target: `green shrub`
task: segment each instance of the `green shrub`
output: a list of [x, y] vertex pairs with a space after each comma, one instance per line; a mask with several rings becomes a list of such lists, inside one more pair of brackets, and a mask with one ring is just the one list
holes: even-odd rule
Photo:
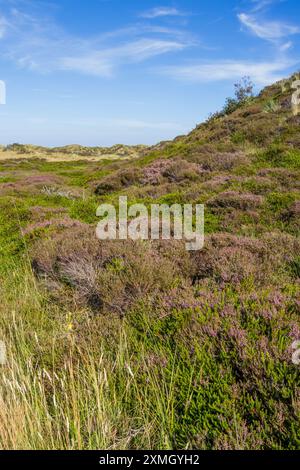
[[241, 144], [245, 143], [246, 139], [246, 137], [243, 131], [236, 131], [231, 137], [231, 141], [236, 144]]
[[300, 169], [300, 154], [299, 150], [295, 149], [288, 149], [281, 144], [272, 144], [267, 150], [262, 152], [258, 154], [258, 159], [265, 161], [273, 166], [289, 168], [296, 169]]
[[290, 270], [293, 276], [297, 279], [299, 279], [300, 277], [300, 256], [298, 256], [292, 260], [289, 265]]

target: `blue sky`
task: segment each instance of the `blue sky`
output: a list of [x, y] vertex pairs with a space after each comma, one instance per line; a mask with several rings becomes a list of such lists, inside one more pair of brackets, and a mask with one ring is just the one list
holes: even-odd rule
[[54, 146], [75, 143], [86, 145], [111, 145], [116, 143], [135, 144], [141, 143], [150, 144], [187, 132], [223, 104], [226, 97], [232, 95], [234, 82], [245, 75], [250, 75], [258, 89], [299, 69], [300, 21], [300, 0], [87, 0], [0, 0], [0, 79], [7, 83], [7, 104], [0, 106], [0, 144], [16, 142]]

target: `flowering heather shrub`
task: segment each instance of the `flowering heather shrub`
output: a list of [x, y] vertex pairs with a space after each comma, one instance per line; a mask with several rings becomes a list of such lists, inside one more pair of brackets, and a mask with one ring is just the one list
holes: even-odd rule
[[[222, 288], [232, 283], [236, 285], [252, 279], [257, 286], [270, 285], [280, 279], [287, 280], [290, 272], [286, 268], [296, 255], [300, 247], [299, 242], [294, 237], [280, 234], [270, 234], [261, 239], [234, 236], [227, 234], [218, 234], [207, 237], [204, 250], [190, 254], [185, 249], [184, 243], [179, 241], [164, 241], [145, 243], [103, 241], [99, 242], [94, 235], [94, 230], [80, 225], [77, 221], [61, 220], [41, 222], [28, 228], [25, 233], [30, 233], [34, 230], [54, 224], [65, 227], [72, 226], [78, 230], [67, 231], [35, 247], [33, 258], [33, 265], [36, 272], [43, 277], [47, 276], [58, 282], [72, 285], [81, 302], [91, 305], [90, 296], [106, 311], [125, 313], [137, 299], [151, 294], [152, 299], [157, 300], [159, 293], [172, 286], [172, 290], [166, 294], [170, 306], [178, 308], [194, 308], [203, 306], [203, 301], [200, 296], [195, 299], [189, 290], [192, 283], [199, 288], [206, 279], [210, 279]], [[277, 296], [271, 303], [276, 307], [281, 298]]]
[[203, 169], [201, 165], [195, 163], [180, 159], [170, 160], [170, 165], [162, 171], [162, 176], [166, 178], [171, 182], [179, 183], [184, 180], [196, 180], [199, 175], [203, 174]]
[[[221, 231], [226, 232], [232, 233], [236, 233], [247, 236], [252, 234], [254, 227], [258, 227], [260, 223], [261, 219], [261, 212], [254, 210], [246, 210], [248, 211], [232, 208], [228, 208], [225, 213], [222, 214], [222, 219], [220, 223]], [[215, 212], [215, 208], [211, 209]]]
[[267, 232], [263, 235], [263, 239], [267, 246], [270, 251], [273, 249], [275, 258], [277, 254], [281, 257], [285, 255], [287, 260], [288, 259], [299, 251], [300, 241], [298, 237], [295, 237], [286, 233], [278, 231], [274, 231], [272, 232]]
[[214, 149], [214, 153], [200, 153], [193, 156], [193, 161], [201, 165], [202, 169], [205, 171], [229, 171], [233, 169], [242, 165], [246, 165], [250, 163], [249, 159], [244, 154], [240, 152], [236, 152], [228, 153], [227, 152], [221, 153], [216, 153]]
[[[181, 313], [189, 319], [189, 313], [194, 312], [196, 315], [201, 314], [209, 309], [213, 309], [220, 303], [220, 292], [216, 291], [213, 285], [209, 287], [203, 282], [200, 289], [195, 289], [191, 284], [191, 280], [183, 278], [179, 284], [167, 291], [159, 294], [156, 298], [152, 300], [151, 307], [152, 310], [151, 317], [161, 319], [172, 316], [172, 314]], [[191, 277], [192, 272], [190, 274]]]
[[143, 169], [144, 175], [142, 180], [142, 184], [148, 185], [149, 184], [155, 185], [162, 184], [166, 180], [172, 183], [177, 183], [181, 182], [185, 180], [197, 180], [199, 176], [205, 173], [201, 165], [179, 158], [171, 159], [157, 160], [148, 166]]
[[230, 184], [231, 183], [233, 179], [231, 175], [225, 174], [219, 174], [215, 176], [214, 176], [210, 179], [209, 180], [202, 183], [202, 187], [207, 190], [217, 190], [221, 188], [226, 185]]
[[97, 286], [99, 294], [103, 300], [106, 312], [115, 312], [123, 316], [126, 312], [137, 300], [149, 297], [154, 300], [159, 293], [170, 289], [180, 275], [179, 271], [174, 262], [164, 257], [149, 243], [124, 243], [123, 246], [117, 245], [111, 245], [110, 259], [105, 263], [100, 271]]
[[5, 183], [0, 183], [0, 195], [3, 196], [10, 194], [12, 192], [16, 191], [19, 185], [17, 183], [13, 182], [3, 182]]
[[258, 176], [267, 177], [271, 177], [275, 179], [277, 186], [281, 186], [284, 190], [289, 189], [295, 188], [296, 189], [300, 189], [300, 181], [295, 176], [295, 172], [285, 168], [265, 168], [258, 171]]
[[174, 265], [176, 272], [181, 275], [185, 279], [191, 279], [193, 275], [194, 269], [194, 265], [193, 260], [189, 253], [186, 250], [185, 242], [180, 240], [159, 240], [152, 243], [153, 248], [157, 251], [162, 258], [167, 260]]
[[146, 199], [146, 201], [150, 199], [153, 200], [157, 200], [165, 196], [166, 194], [173, 193], [178, 189], [177, 185], [168, 182], [164, 182], [158, 185], [136, 186], [132, 187], [127, 190], [126, 194], [128, 195], [128, 199], [133, 201], [137, 200]]
[[[169, 288], [180, 279], [183, 275], [187, 275], [189, 259], [185, 251], [186, 262], [182, 257], [178, 259], [173, 257], [172, 253], [165, 249], [162, 243], [145, 243], [128, 241], [124, 242], [112, 241], [100, 242], [96, 238], [93, 230], [83, 228], [75, 231], [66, 231], [59, 236], [36, 246], [33, 255], [33, 268], [38, 275], [72, 287], [79, 303], [85, 304], [94, 311], [116, 313], [124, 315], [131, 305], [140, 298], [149, 295], [155, 299], [158, 293]], [[180, 249], [175, 251], [184, 253], [184, 243]]]
[[28, 176], [21, 180], [24, 185], [39, 185], [43, 186], [50, 185], [59, 184], [63, 182], [64, 181], [62, 177], [56, 175], [50, 174], [41, 174], [37, 175], [32, 175]]
[[234, 191], [228, 191], [226, 192], [222, 192], [212, 199], [207, 202], [208, 206], [212, 207], [216, 207], [225, 208], [230, 207], [243, 210], [252, 209], [256, 208], [262, 205], [263, 201], [263, 196], [257, 195], [250, 193], [241, 193]]
[[274, 180], [265, 176], [261, 176], [255, 175], [255, 177], [250, 177], [240, 181], [242, 188], [247, 191], [257, 195], [264, 195], [270, 192], [275, 190], [278, 186], [277, 182]]
[[[273, 123], [270, 122], [269, 116], [262, 112], [262, 113], [256, 116], [255, 120], [250, 118], [241, 128], [241, 130], [245, 136], [245, 139], [252, 144], [254, 144], [257, 146], [262, 147], [266, 146], [272, 142], [276, 136], [277, 130]], [[275, 120], [278, 119], [278, 128], [280, 125], [280, 118], [278, 114], [276, 114], [273, 119]]]
[[[260, 269], [259, 262], [259, 255], [252, 253], [246, 241], [244, 247], [239, 244], [231, 244], [222, 247], [217, 244], [217, 245], [210, 247], [208, 242], [206, 250], [196, 254], [196, 262], [198, 269], [194, 280], [199, 280], [203, 278], [211, 277], [222, 285], [226, 283], [239, 283], [248, 278], [257, 274]], [[213, 246], [216, 241], [215, 237], [213, 240]]]
[[243, 351], [247, 344], [247, 335], [246, 331], [242, 329], [238, 326], [232, 326], [231, 328], [230, 326], [228, 333], [228, 337], [232, 340], [233, 340], [238, 349], [243, 353]]
[[52, 215], [63, 214], [67, 212], [67, 209], [63, 207], [53, 208], [55, 207], [38, 206], [34, 206], [30, 208], [30, 215], [31, 215], [30, 219], [33, 220], [37, 221], [41, 221], [50, 214]]
[[64, 181], [62, 177], [56, 175], [48, 174], [42, 174], [38, 175], [34, 175], [23, 177], [14, 182], [9, 182], [0, 184], [0, 190], [1, 194], [8, 194], [12, 192], [15, 193], [38, 193], [41, 189], [47, 185], [51, 185], [62, 184]]
[[96, 186], [95, 193], [100, 196], [129, 187], [133, 185], [137, 185], [140, 184], [142, 178], [142, 174], [140, 169], [132, 168], [125, 168], [117, 171], [113, 174], [106, 177]]
[[151, 164], [147, 166], [143, 169], [143, 173], [142, 184], [146, 185], [150, 184], [151, 185], [157, 185], [161, 183], [162, 183], [163, 177], [163, 172], [170, 166], [171, 162], [171, 160], [166, 159], [160, 160], [162, 159], [157, 159], [159, 160], [156, 160]]
[[239, 237], [227, 234], [220, 234], [207, 237], [205, 249], [199, 252], [196, 252], [194, 256], [196, 268], [195, 280], [211, 277], [221, 284], [234, 283], [240, 283], [245, 280], [252, 278], [258, 285], [269, 284], [274, 281], [279, 277], [285, 278], [286, 275], [283, 268], [297, 253], [300, 248], [299, 240], [291, 236], [273, 233], [265, 235], [262, 239], [258, 239], [245, 237]]
[[[297, 334], [300, 324], [295, 315], [288, 313], [289, 296], [269, 287], [262, 291], [257, 284], [254, 290], [249, 286], [239, 286], [236, 295], [234, 284], [221, 290], [206, 282], [202, 282], [193, 300], [190, 288], [173, 289], [168, 297], [163, 295], [155, 305], [149, 305], [147, 311], [148, 319], [152, 317], [153, 327], [149, 319], [144, 326], [148, 338], [152, 327], [156, 338], [161, 338], [161, 343], [173, 344], [179, 363], [179, 377], [175, 379], [181, 393], [187, 392], [189, 380], [185, 374], [190, 367], [196, 368], [197, 373], [192, 383], [193, 388], [198, 391], [190, 398], [188, 410], [185, 415], [185, 429], [187, 433], [192, 433], [195, 447], [207, 448], [209, 439], [213, 440], [212, 448], [249, 448], [253, 445], [266, 446], [266, 437], [256, 438], [262, 422], [267, 435], [273, 435], [277, 426], [277, 418], [281, 415], [281, 424], [289, 415], [289, 407], [296, 411], [294, 397], [296, 382], [288, 387], [280, 377], [284, 370], [289, 371], [290, 380], [295, 377], [286, 335], [293, 329], [293, 335]], [[199, 416], [209, 416], [220, 423], [220, 419], [227, 423], [224, 431], [204, 424]], [[234, 409], [237, 414], [236, 428], [239, 435], [239, 442], [233, 439], [228, 421]], [[218, 410], [213, 416], [208, 403], [218, 403]], [[138, 321], [138, 317], [133, 316], [130, 321], [142, 328]], [[281, 431], [280, 437], [286, 432], [286, 422]], [[282, 409], [282, 403], [288, 404], [288, 408]], [[182, 394], [177, 400], [180, 408]], [[205, 434], [200, 439], [199, 432]], [[281, 341], [287, 345], [282, 348]], [[220, 431], [222, 438], [217, 437]], [[264, 311], [272, 314], [264, 315]], [[159, 310], [153, 315], [155, 309]]]
[[92, 238], [92, 231], [87, 225], [86, 228], [76, 228], [71, 231], [66, 230], [62, 233], [50, 233], [48, 240], [40, 240], [34, 244], [31, 250], [31, 255], [33, 268], [37, 276], [46, 277], [50, 278], [55, 275], [55, 263], [60, 254], [64, 256], [66, 251], [66, 247], [69, 247], [66, 253], [71, 253], [71, 247], [73, 247], [73, 253], [75, 256], [80, 246], [89, 256], [89, 261], [96, 256], [96, 247], [98, 246], [96, 237]]
[[299, 222], [300, 218], [300, 201], [295, 201], [287, 210], [283, 212], [283, 219], [286, 220], [294, 220]]
[[294, 322], [293, 321], [290, 325], [290, 329], [289, 336], [292, 340], [299, 340], [300, 336], [300, 323]]
[[59, 229], [64, 228], [68, 228], [83, 227], [86, 225], [81, 222], [77, 220], [72, 219], [68, 217], [63, 217], [65, 218], [57, 218], [38, 222], [28, 225], [26, 228], [22, 229], [22, 234], [25, 235], [23, 236], [32, 234], [37, 231], [45, 229], [50, 227]]

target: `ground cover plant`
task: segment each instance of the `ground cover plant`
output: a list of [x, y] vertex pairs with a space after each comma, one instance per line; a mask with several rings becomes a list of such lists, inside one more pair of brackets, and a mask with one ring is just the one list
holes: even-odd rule
[[[299, 240], [300, 190], [300, 117], [292, 114], [289, 87], [279, 82], [265, 89], [256, 97], [252, 96], [251, 83], [245, 81], [246, 95], [237, 89], [236, 99], [226, 103], [225, 108], [187, 135], [151, 148], [113, 148], [119, 158], [109, 159], [105, 150], [74, 147], [50, 150], [27, 146], [12, 146], [0, 152], [0, 338], [7, 348], [7, 363], [0, 366], [0, 448], [9, 449], [300, 449], [300, 368], [292, 362], [293, 342], [300, 339], [300, 244]], [[97, 205], [103, 202], [117, 202], [120, 195], [126, 195], [130, 203], [205, 203], [205, 248], [201, 251], [189, 254], [181, 241], [100, 242], [95, 235]]]

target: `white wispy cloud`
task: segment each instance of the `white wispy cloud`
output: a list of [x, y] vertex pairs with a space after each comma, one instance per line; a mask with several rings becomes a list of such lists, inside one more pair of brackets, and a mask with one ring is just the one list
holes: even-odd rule
[[253, 34], [262, 39], [272, 41], [280, 39], [289, 36], [297, 34], [300, 32], [300, 27], [279, 21], [260, 21], [256, 16], [244, 13], [238, 14], [238, 18], [242, 24], [248, 28]]
[[252, 0], [252, 2], [254, 5], [252, 11], [257, 12], [262, 10], [266, 8], [270, 5], [278, 1], [279, 0]]
[[176, 8], [172, 7], [165, 7], [161, 6], [163, 7], [157, 7], [147, 11], [143, 12], [140, 16], [144, 18], [150, 19], [159, 18], [157, 17], [176, 16], [184, 16], [185, 14]]
[[101, 76], [111, 76], [114, 72], [116, 66], [121, 64], [136, 63], [141, 62], [155, 56], [184, 49], [187, 44], [177, 41], [150, 39], [140, 39], [126, 44], [122, 46], [96, 51], [80, 56], [76, 56], [62, 57], [60, 60], [60, 68], [68, 70], [75, 70], [83, 73]]
[[170, 66], [159, 69], [159, 72], [173, 78], [193, 82], [214, 82], [228, 80], [232, 81], [247, 75], [258, 85], [267, 85], [284, 77], [287, 69], [295, 65], [295, 62], [287, 61], [258, 62], [238, 61], [231, 60], [233, 61], [219, 61], [207, 63], [178, 66]]
[[7, 59], [14, 61], [19, 67], [32, 69], [44, 72], [59, 70], [66, 70], [105, 77], [111, 76], [123, 65], [142, 62], [163, 54], [180, 51], [196, 43], [191, 35], [182, 29], [175, 29], [154, 25], [138, 24], [118, 30], [102, 33], [98, 35], [84, 38], [71, 36], [47, 18], [35, 16], [14, 8], [8, 11], [6, 16], [0, 17], [0, 26], [1, 50], [0, 54]]
[[287, 41], [289, 42], [286, 42], [279, 46], [280, 53], [281, 52], [285, 52], [293, 47], [293, 42], [291, 41]]

